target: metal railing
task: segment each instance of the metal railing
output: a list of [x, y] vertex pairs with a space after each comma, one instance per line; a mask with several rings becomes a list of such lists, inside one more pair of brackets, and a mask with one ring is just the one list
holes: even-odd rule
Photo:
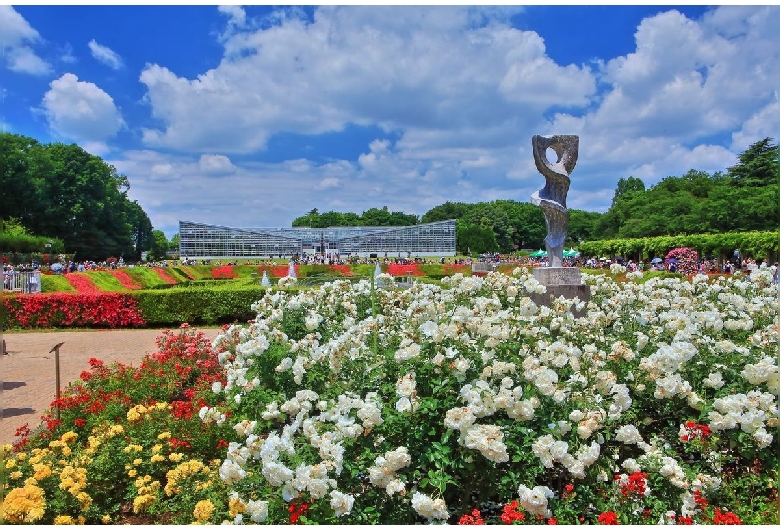
[[28, 294], [41, 292], [41, 274], [39, 270], [27, 272], [20, 272], [14, 271], [13, 273], [3, 272], [3, 290]]
[[472, 272], [491, 272], [497, 270], [500, 263], [494, 262], [472, 262]]

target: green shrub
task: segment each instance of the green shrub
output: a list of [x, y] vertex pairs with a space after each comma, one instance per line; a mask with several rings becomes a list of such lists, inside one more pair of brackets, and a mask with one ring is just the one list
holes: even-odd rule
[[266, 288], [258, 286], [234, 286], [230, 288], [208, 287], [194, 288], [175, 288], [160, 290], [139, 291], [132, 294], [138, 300], [138, 306], [144, 318], [150, 326], [159, 325], [173, 325], [182, 323], [199, 324], [210, 324], [241, 321], [245, 322], [255, 317], [256, 313], [250, 307], [264, 296]]

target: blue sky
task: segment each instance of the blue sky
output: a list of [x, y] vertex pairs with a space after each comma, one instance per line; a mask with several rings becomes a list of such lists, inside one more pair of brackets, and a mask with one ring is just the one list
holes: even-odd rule
[[609, 207], [618, 178], [641, 177], [647, 185], [695, 169], [713, 173], [733, 165], [747, 146], [768, 136], [777, 139], [780, 131], [780, 8], [773, 6], [384, 6], [15, 6], [0, 6], [3, 102], [0, 118], [3, 130], [48, 142], [76, 143], [111, 164], [130, 179], [130, 199], [138, 200], [156, 227], [172, 237], [182, 220], [241, 227], [284, 226], [313, 208], [359, 213], [376, 206], [420, 215], [445, 201], [474, 202], [504, 199], [527, 201], [545, 182], [534, 166], [530, 144], [533, 134], [579, 134], [580, 150], [568, 197], [568, 207], [603, 212]]

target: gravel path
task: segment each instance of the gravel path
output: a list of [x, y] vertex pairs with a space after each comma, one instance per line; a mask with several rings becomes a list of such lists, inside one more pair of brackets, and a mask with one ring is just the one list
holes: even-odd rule
[[[27, 423], [32, 430], [39, 425], [41, 416], [48, 410], [56, 392], [55, 354], [50, 352], [53, 346], [61, 342], [60, 353], [60, 386], [63, 391], [69, 383], [78, 379], [81, 372], [89, 369], [88, 360], [93, 357], [100, 359], [106, 363], [117, 362], [138, 367], [145, 354], [157, 351], [155, 340], [163, 330], [145, 330], [115, 330], [3, 333], [7, 355], [0, 355], [0, 380], [2, 387], [0, 394], [0, 443], [12, 443], [17, 428]], [[220, 328], [197, 328], [212, 340], [219, 334]]]

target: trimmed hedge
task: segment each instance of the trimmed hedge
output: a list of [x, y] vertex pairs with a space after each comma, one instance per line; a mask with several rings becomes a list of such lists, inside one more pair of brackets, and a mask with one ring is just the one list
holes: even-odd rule
[[245, 322], [257, 316], [251, 309], [251, 305], [261, 299], [265, 294], [267, 288], [259, 286], [235, 286], [231, 289], [206, 287], [194, 288], [173, 288], [132, 293], [138, 304], [139, 309], [148, 325], [177, 325], [182, 323], [197, 324], [213, 324], [240, 321]]

